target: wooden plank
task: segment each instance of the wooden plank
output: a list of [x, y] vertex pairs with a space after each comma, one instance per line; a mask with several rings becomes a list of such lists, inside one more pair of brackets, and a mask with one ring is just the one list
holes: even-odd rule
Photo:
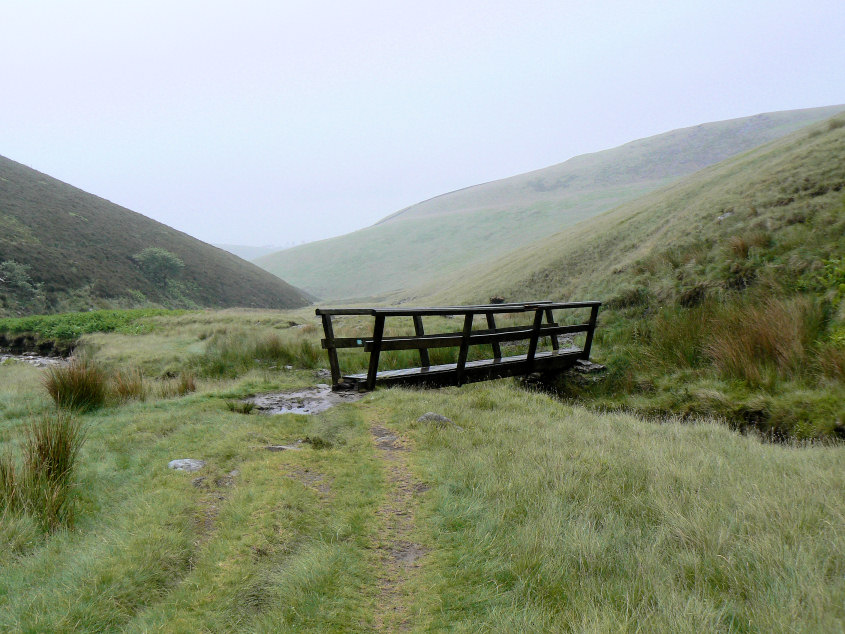
[[383, 335], [385, 316], [376, 314], [375, 319], [373, 333], [373, 348], [370, 356], [367, 380], [367, 389], [371, 391], [375, 388], [376, 378], [381, 348], [381, 343]]
[[582, 359], [589, 360], [592, 342], [597, 320], [598, 311], [600, 303], [596, 302], [592, 308], [589, 323], [589, 329], [588, 329], [582, 355]]
[[[490, 312], [485, 312], [488, 327], [491, 331], [495, 331], [496, 327], [494, 313]], [[500, 340], [498, 339], [492, 342], [492, 347], [494, 355], [494, 358], [501, 358]]]
[[[401, 337], [386, 337], [382, 339], [381, 350], [405, 350], [423, 348], [459, 347], [463, 340], [463, 334], [457, 334], [447, 333], [427, 335], [420, 337], [409, 336]], [[495, 331], [486, 330], [473, 332], [470, 337], [470, 345], [480, 345], [490, 343], [524, 340], [530, 339], [533, 333], [533, 326], [520, 326], [516, 327], [501, 328]], [[588, 331], [588, 323], [568, 326], [541, 326], [539, 336], [547, 336]], [[364, 350], [368, 351], [372, 349], [371, 340], [363, 339]], [[343, 347], [340, 343], [336, 343], [336, 347]]]
[[535, 316], [529, 346], [526, 358], [526, 361], [529, 368], [533, 366], [534, 359], [536, 352], [544, 313], [544, 309], [536, 309]]
[[467, 359], [474, 313], [468, 313], [465, 317], [461, 343], [456, 368], [456, 382], [459, 387], [463, 383], [465, 365]]
[[[554, 321], [553, 315], [553, 311], [550, 307], [545, 310], [548, 325], [557, 325]], [[553, 350], [559, 350], [559, 344], [557, 334], [551, 334], [550, 337]]]
[[319, 316], [326, 315], [366, 315], [370, 316], [374, 314], [374, 308], [351, 308], [325, 309], [317, 308], [314, 313]]
[[338, 384], [340, 380], [340, 374], [338, 358], [336, 349], [334, 345], [334, 336], [331, 315], [321, 315], [324, 332], [326, 339], [323, 340], [324, 344], [326, 343], [329, 345], [324, 345], [328, 352], [332, 382], [333, 386]]
[[[422, 321], [422, 317], [414, 314], [413, 319], [416, 337], [421, 337], [425, 334]], [[422, 367], [426, 367], [430, 365], [429, 354], [427, 348], [419, 348], [420, 364]]]

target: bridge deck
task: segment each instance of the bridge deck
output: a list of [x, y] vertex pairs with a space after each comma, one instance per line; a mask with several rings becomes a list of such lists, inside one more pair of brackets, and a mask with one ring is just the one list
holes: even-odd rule
[[[560, 371], [572, 366], [581, 358], [582, 352], [580, 348], [573, 347], [562, 350], [539, 352], [535, 353], [533, 364], [528, 364], [527, 355], [518, 355], [500, 358], [466, 361], [464, 368], [464, 383], [522, 375], [537, 371], [544, 372], [555, 370]], [[439, 365], [418, 367], [395, 370], [385, 370], [377, 372], [376, 379], [378, 384], [442, 386], [457, 384], [457, 362]], [[366, 390], [367, 373], [343, 375], [344, 382], [352, 383], [353, 389]]]

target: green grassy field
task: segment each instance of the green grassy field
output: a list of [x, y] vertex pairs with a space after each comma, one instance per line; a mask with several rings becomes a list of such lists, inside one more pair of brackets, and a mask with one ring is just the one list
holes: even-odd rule
[[[240, 414], [226, 404], [256, 392], [299, 388], [318, 382], [313, 369], [323, 363], [310, 352], [319, 335], [314, 316], [305, 310], [291, 313], [223, 311], [137, 317], [134, 330], [84, 334], [78, 351], [107, 374], [136, 369], [149, 389], [143, 397], [108, 401], [99, 409], [76, 416], [86, 434], [73, 479], [71, 523], [47, 532], [30, 512], [0, 510], [0, 629], [14, 631], [497, 631], [834, 632], [845, 627], [845, 465], [841, 445], [799, 442], [772, 444], [705, 419], [646, 421], [628, 414], [602, 414], [522, 388], [509, 380], [432, 391], [382, 390], [314, 416]], [[41, 370], [14, 361], [0, 366], [0, 453], [18, 460], [28, 424], [53, 410]], [[196, 375], [196, 391], [168, 397], [156, 387], [185, 371]], [[207, 461], [204, 469], [191, 474], [167, 469], [169, 460], [190, 457]], [[440, 428], [416, 419], [429, 410], [448, 416], [456, 423]], [[265, 446], [306, 439], [301, 450], [267, 451]], [[351, 320], [342, 327], [350, 331], [363, 326]]]
[[322, 299], [380, 297], [393, 290], [408, 289], [471, 265], [488, 266], [495, 258], [521, 246], [528, 247], [540, 239], [655, 190], [703, 168], [783, 136], [799, 128], [827, 118], [843, 109], [843, 105], [824, 108], [779, 112], [695, 126], [635, 141], [613, 149], [579, 156], [558, 165], [442, 195], [401, 210], [370, 227], [343, 236], [299, 246], [256, 259], [256, 263]]

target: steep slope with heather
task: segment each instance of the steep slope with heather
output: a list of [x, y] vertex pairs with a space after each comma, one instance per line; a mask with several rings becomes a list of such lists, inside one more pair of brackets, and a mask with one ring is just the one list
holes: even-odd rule
[[310, 303], [310, 296], [277, 277], [233, 255], [148, 218], [0, 156], [0, 280], [0, 313], [19, 314], [65, 309], [84, 309], [96, 306], [128, 306], [152, 303], [169, 306], [293, 308]]

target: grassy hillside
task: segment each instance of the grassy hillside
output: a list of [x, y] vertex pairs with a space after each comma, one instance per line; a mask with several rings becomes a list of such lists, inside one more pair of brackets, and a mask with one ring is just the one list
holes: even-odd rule
[[840, 116], [704, 170], [673, 185], [495, 261], [492, 265], [471, 267], [402, 296], [407, 301], [446, 303], [481, 301], [495, 293], [514, 301], [545, 297], [556, 299], [598, 299], [605, 302], [594, 354], [611, 365], [611, 379], [589, 391], [603, 407], [631, 406], [650, 413], [715, 414], [741, 426], [752, 425], [778, 433], [814, 436], [845, 432], [845, 164], [845, 118]]
[[[112, 306], [155, 304], [173, 307], [228, 307], [233, 306], [283, 308], [301, 306], [310, 302], [308, 295], [263, 270], [232, 255], [164, 225], [0, 156], [0, 279], [0, 315]], [[137, 256], [146, 249], [159, 249], [152, 254], [171, 254], [176, 264], [165, 270], [146, 269]]]
[[394, 290], [411, 287], [476, 262], [486, 261], [655, 190], [680, 177], [784, 135], [842, 110], [843, 106], [773, 113], [691, 127], [636, 141], [614, 149], [577, 157], [555, 166], [446, 194], [400, 211], [373, 226], [347, 235], [304, 245], [257, 259], [255, 263], [324, 299], [377, 296]]
[[267, 255], [279, 251], [281, 247], [261, 246], [226, 244], [215, 244], [215, 246], [248, 261], [251, 261], [259, 257]]
[[[106, 376], [137, 376], [144, 389], [107, 400], [99, 409], [74, 415], [86, 436], [66, 484], [67, 510], [63, 525], [44, 526], [42, 504], [11, 505], [5, 493], [9, 471], [0, 469], [0, 629], [6, 631], [130, 631], [298, 632], [379, 631], [536, 632], [577, 631], [721, 632], [836, 632], [845, 627], [845, 472], [841, 445], [765, 443], [704, 419], [688, 425], [669, 418], [657, 424], [626, 414], [598, 414], [522, 388], [510, 380], [439, 390], [384, 390], [313, 416], [243, 414], [229, 406], [255, 392], [301, 388], [316, 382], [309, 350], [319, 337], [313, 313], [204, 312], [142, 317], [132, 331], [86, 334], [82, 346]], [[27, 431], [57, 411], [42, 384], [43, 371], [18, 363], [0, 364], [0, 463], [27, 470]], [[194, 373], [196, 391], [170, 392], [168, 374]], [[207, 462], [199, 472], [187, 473], [167, 469], [169, 460], [191, 457]], [[430, 410], [452, 418], [456, 426], [434, 427], [416, 420]], [[267, 447], [307, 439], [298, 450], [268, 451]], [[289, 371], [273, 355], [294, 350]], [[250, 361], [244, 369], [233, 363], [238, 350]], [[221, 345], [229, 345], [228, 362], [221, 365]], [[310, 320], [303, 329], [288, 324]]]

